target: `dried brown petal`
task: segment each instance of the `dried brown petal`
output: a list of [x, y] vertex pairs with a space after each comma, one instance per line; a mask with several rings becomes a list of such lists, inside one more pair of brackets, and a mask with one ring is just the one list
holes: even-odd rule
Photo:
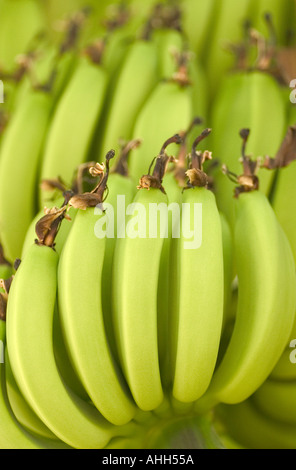
[[85, 210], [90, 207], [96, 207], [97, 205], [102, 203], [102, 200], [99, 194], [93, 193], [87, 192], [87, 193], [75, 195], [71, 198], [69, 202], [69, 206], [71, 206], [75, 208], [76, 209]]
[[262, 164], [262, 167], [272, 170], [274, 169], [283, 168], [287, 166], [296, 159], [296, 125], [289, 127], [284, 139], [275, 157], [274, 158], [266, 156]]
[[186, 174], [189, 179], [189, 185], [192, 187], [207, 187], [209, 182], [208, 177], [202, 170], [195, 168], [186, 171]]

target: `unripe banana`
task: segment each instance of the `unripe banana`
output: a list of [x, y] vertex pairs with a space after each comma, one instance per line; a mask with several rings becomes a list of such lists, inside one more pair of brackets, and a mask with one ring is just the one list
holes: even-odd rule
[[33, 411], [28, 404], [21, 393], [15, 381], [11, 368], [9, 359], [7, 349], [5, 351], [5, 373], [7, 393], [8, 399], [13, 412], [16, 418], [21, 425], [29, 432], [43, 438], [57, 440], [57, 437], [50, 431]]
[[57, 291], [57, 270], [59, 257], [52, 247], [55, 235], [61, 221], [65, 215], [65, 207], [45, 219], [41, 219], [36, 231], [39, 240], [38, 244], [32, 245], [26, 256], [19, 266], [10, 289], [7, 310], [7, 338], [8, 352], [13, 373], [20, 389], [27, 401], [40, 418], [54, 434], [67, 444], [75, 448], [102, 448], [115, 436], [128, 431], [124, 426], [114, 427], [103, 418], [93, 405], [85, 402], [75, 395], [63, 382], [60, 376], [55, 362], [52, 339], [53, 317]]
[[268, 379], [254, 394], [252, 397], [254, 404], [260, 411], [270, 418], [278, 421], [284, 423], [296, 426], [296, 406], [295, 401], [296, 385], [296, 381], [286, 382], [272, 380]]
[[112, 277], [114, 252], [116, 240], [122, 229], [124, 230], [124, 217], [121, 216], [126, 213], [126, 209], [132, 201], [137, 191], [134, 181], [130, 177], [127, 162], [128, 156], [132, 149], [138, 148], [141, 143], [140, 139], [136, 139], [122, 144], [122, 148], [117, 160], [110, 173], [108, 179], [108, 195], [105, 207], [106, 214], [111, 216], [114, 221], [114, 236], [106, 238], [106, 246], [103, 265], [102, 280], [102, 306], [107, 337], [113, 354], [116, 360], [118, 360], [114, 334], [114, 329], [112, 319]]
[[208, 48], [206, 44], [205, 59], [205, 64], [208, 81], [208, 85], [212, 99], [216, 94], [216, 92], [219, 87], [222, 76], [233, 68], [234, 62], [233, 57], [227, 49], [231, 43], [234, 43], [241, 39], [243, 31], [244, 22], [250, 19], [252, 0], [243, 0], [234, 3], [232, 0], [223, 0], [223, 2], [217, 0], [214, 7], [215, 11], [214, 15], [214, 19], [211, 25]]
[[32, 39], [42, 31], [43, 32], [46, 26], [46, 20], [41, 5], [32, 0], [21, 0], [19, 1], [1, 0], [1, 11], [2, 25], [0, 35], [0, 48], [1, 66], [9, 70], [13, 67], [15, 59], [18, 55], [24, 53]]
[[[68, 203], [79, 209], [69, 235], [63, 249], [58, 268], [59, 314], [68, 351], [76, 372], [95, 406], [109, 422], [119, 425], [129, 422], [135, 414], [136, 409], [119, 369], [112, 356], [105, 330], [101, 298], [106, 294], [102, 289], [102, 275], [104, 259], [106, 248], [106, 233], [104, 237], [98, 230], [104, 222], [108, 225], [112, 223], [111, 214], [109, 219], [101, 209], [100, 214], [88, 200], [89, 192], [74, 196]], [[105, 179], [100, 182], [96, 192], [92, 192], [93, 197], [97, 196], [95, 206], [102, 204], [102, 197], [106, 188], [106, 183]], [[86, 305], [88, 306], [86, 315], [82, 314]], [[85, 207], [81, 205], [85, 200]], [[78, 257], [80, 252], [82, 258]]]
[[138, 39], [133, 42], [118, 73], [117, 79], [110, 101], [107, 105], [106, 114], [103, 125], [103, 137], [100, 136], [99, 153], [105, 155], [113, 147], [117, 156], [119, 149], [119, 139], [130, 140], [132, 137], [133, 129], [138, 115], [141, 109], [157, 82], [158, 77], [157, 70], [157, 50], [156, 45], [153, 40], [149, 39]]
[[238, 304], [234, 329], [227, 349], [221, 362], [214, 375], [204, 400], [211, 399], [231, 404], [240, 402], [246, 399], [256, 391], [267, 378], [275, 366], [286, 346], [294, 322], [296, 302], [295, 279], [295, 266], [292, 253], [287, 239], [265, 195], [256, 189], [258, 182], [254, 176], [254, 162], [251, 163], [244, 157], [244, 174], [240, 185], [236, 191], [236, 218], [234, 232], [234, 246], [239, 289], [238, 294]]
[[60, 441], [55, 441], [51, 439], [37, 437], [37, 435], [29, 433], [18, 421], [13, 413], [7, 394], [5, 369], [6, 341], [6, 322], [0, 319], [0, 344], [1, 348], [0, 375], [0, 419], [2, 431], [0, 435], [0, 449], [55, 449], [69, 448], [67, 445]]
[[50, 91], [32, 90], [26, 96], [21, 106], [17, 110], [10, 122], [5, 134], [5, 139], [2, 143], [0, 163], [0, 235], [8, 260], [12, 262], [21, 256], [22, 246], [26, 232], [36, 212], [36, 185], [38, 170], [42, 154], [42, 150], [48, 127], [52, 106]]
[[[70, 185], [73, 172], [79, 165], [87, 160], [88, 154], [93, 137], [94, 132], [102, 109], [107, 81], [107, 75], [100, 63], [102, 50], [102, 45], [100, 41], [90, 46], [85, 53], [91, 57], [81, 57], [80, 62], [75, 71], [57, 107], [51, 123], [45, 147], [40, 175], [41, 180], [56, 178], [58, 177]], [[45, 204], [43, 192], [40, 196], [41, 209]]]
[[[135, 152], [131, 152], [129, 162], [130, 175], [136, 182], [143, 174], [147, 173], [151, 160], [151, 155], [157, 155], [159, 149], [166, 138], [166, 136], [187, 129], [193, 118], [193, 112], [190, 85], [188, 85], [187, 71], [180, 67], [179, 73], [171, 79], [159, 83], [155, 88], [144, 105], [139, 114], [134, 129], [134, 137], [141, 139], [142, 143], [141, 147]], [[177, 151], [173, 149], [172, 154]]]
[[140, 181], [139, 188], [132, 205], [128, 209], [128, 216], [126, 221], [125, 232], [116, 242], [114, 257], [113, 282], [113, 306], [115, 335], [118, 346], [118, 353], [124, 373], [133, 397], [140, 409], [145, 410], [154, 410], [163, 402], [163, 391], [160, 374], [158, 342], [158, 293], [160, 265], [167, 226], [165, 215], [161, 216], [156, 212], [156, 219], [150, 211], [154, 209], [158, 210], [162, 208], [166, 209], [168, 201], [161, 184], [163, 175], [169, 159], [165, 152], [168, 144], [181, 141], [178, 135], [166, 141], [157, 157], [153, 174], [144, 175]]
[[182, 23], [185, 34], [188, 39], [191, 48], [196, 54], [199, 59], [203, 59], [207, 52], [207, 43], [212, 41], [212, 27], [217, 11], [220, 7], [219, 0], [209, 0], [205, 2], [193, 0], [182, 0], [181, 4], [182, 14]]
[[223, 317], [224, 285], [223, 250], [221, 220], [214, 194], [207, 188], [208, 180], [200, 163], [195, 147], [205, 136], [209, 135], [210, 130], [206, 129], [196, 140], [193, 146], [191, 168], [187, 173], [191, 181], [182, 195], [182, 212], [181, 235], [173, 241], [174, 258], [176, 263], [171, 271], [171, 295], [172, 308], [170, 316], [171, 356], [173, 377], [172, 392], [174, 397], [181, 402], [193, 402], [204, 394], [210, 383], [214, 370], [218, 353]]
[[[285, 103], [282, 97], [282, 93], [276, 80], [268, 74], [258, 71], [239, 72], [226, 78], [216, 99], [211, 120], [211, 125], [214, 130], [211, 142], [211, 148], [214, 158], [219, 159], [220, 163], [226, 165], [235, 173], [240, 172], [240, 142], [237, 136], [241, 128], [248, 127], [251, 131], [249, 138], [249, 144], [255, 157], [270, 155], [275, 155], [279, 148], [286, 131], [287, 116]], [[221, 171], [221, 166], [214, 176], [214, 188], [220, 209], [227, 217], [232, 224], [234, 216], [234, 207], [232, 195], [229, 191], [228, 183]], [[272, 173], [259, 169], [258, 173], [261, 191], [267, 195], [271, 189]]]
[[285, 424], [271, 419], [259, 412], [250, 399], [236, 405], [220, 405], [218, 408], [218, 413], [228, 435], [246, 449], [296, 449], [296, 430], [295, 426]]

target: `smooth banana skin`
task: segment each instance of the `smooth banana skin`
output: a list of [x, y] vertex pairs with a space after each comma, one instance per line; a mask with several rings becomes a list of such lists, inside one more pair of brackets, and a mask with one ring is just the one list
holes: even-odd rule
[[118, 353], [125, 376], [134, 399], [140, 409], [146, 411], [156, 409], [163, 402], [163, 392], [160, 374], [158, 349], [157, 310], [157, 295], [160, 263], [164, 240], [163, 235], [164, 226], [159, 227], [155, 238], [150, 238], [148, 233], [149, 225], [149, 203], [167, 204], [167, 196], [158, 189], [152, 188], [149, 190], [139, 189], [133, 201], [135, 214], [127, 216], [126, 225], [131, 227], [137, 215], [138, 206], [143, 212], [143, 218], [139, 222], [139, 230], [143, 232], [144, 238], [127, 236], [116, 241], [114, 257], [113, 282], [113, 306], [115, 335], [118, 346]]
[[296, 426], [296, 407], [295, 403], [296, 381], [285, 382], [268, 379], [254, 394], [252, 397], [253, 402], [258, 409], [267, 416], [280, 422]]
[[5, 372], [7, 395], [10, 405], [15, 416], [18, 421], [27, 431], [31, 433], [47, 439], [52, 439], [57, 440], [57, 438], [44, 424], [34, 412], [30, 407], [24, 398], [19, 389], [15, 381], [11, 368], [9, 359], [6, 347], [5, 354]]
[[[106, 251], [106, 238], [99, 238], [95, 231], [101, 219], [105, 217], [104, 213], [97, 215], [94, 208], [87, 208], [85, 211], [81, 210], [77, 213], [74, 223], [63, 249], [58, 270], [58, 297], [60, 318], [65, 339], [70, 358], [79, 377], [95, 406], [110, 423], [121, 425], [130, 421], [135, 416], [136, 408], [119, 369], [112, 356], [105, 330], [101, 298], [107, 294], [101, 289], [104, 258]], [[87, 313], [82, 315], [87, 304]]]
[[[94, 63], [89, 57], [81, 57], [79, 65], [76, 67], [75, 72], [70, 81], [58, 104], [49, 129], [44, 151], [43, 159], [40, 174], [40, 180], [43, 180], [60, 177], [66, 184], [70, 185], [72, 180], [73, 173], [80, 164], [86, 161], [88, 157], [88, 153], [96, 126], [102, 109], [107, 82], [107, 76], [105, 71], [101, 65]], [[44, 207], [47, 196], [43, 191], [39, 196], [40, 202], [40, 209]]]
[[[109, 175], [108, 182], [108, 196], [106, 200], [106, 214], [111, 213], [112, 219], [114, 216], [114, 237], [106, 238], [106, 246], [104, 258], [102, 277], [102, 291], [105, 295], [102, 295], [102, 304], [106, 333], [114, 358], [118, 361], [114, 330], [112, 319], [112, 279], [114, 252], [117, 236], [120, 230], [120, 226], [124, 229], [124, 220], [121, 216], [126, 210], [129, 204], [131, 204], [137, 190], [136, 186], [128, 174], [122, 174], [120, 170], [115, 163], [113, 170]], [[118, 161], [120, 163], [120, 156]]]
[[17, 271], [10, 290], [7, 312], [7, 338], [8, 352], [13, 373], [20, 389], [29, 404], [40, 418], [53, 433], [65, 443], [75, 448], [101, 448], [108, 444], [111, 438], [124, 432], [124, 427], [115, 427], [106, 421], [93, 405], [83, 401], [65, 386], [59, 374], [54, 357], [52, 338], [52, 329], [54, 309], [57, 291], [57, 271], [59, 256], [50, 246], [42, 246], [35, 244], [30, 249]]
[[234, 236], [235, 255], [239, 287], [236, 320], [227, 350], [221, 362], [214, 375], [207, 393], [203, 398], [205, 402], [209, 400], [231, 404], [239, 403], [245, 400], [257, 390], [267, 378], [275, 366], [286, 346], [294, 323], [296, 295], [295, 286], [295, 266], [292, 253], [286, 237], [265, 195], [257, 190], [240, 194], [236, 200], [236, 222]]
[[296, 430], [295, 426], [286, 424], [270, 418], [260, 412], [254, 404], [251, 399], [249, 399], [237, 405], [219, 405], [216, 411], [222, 422], [228, 435], [240, 445], [247, 449], [296, 449]]
[[[117, 156], [120, 149], [120, 139], [129, 140], [133, 137], [133, 129], [138, 115], [145, 102], [157, 83], [158, 78], [157, 69], [157, 51], [156, 44], [150, 39], [137, 39], [130, 46], [123, 63], [119, 70], [113, 92], [109, 102], [107, 103], [103, 126], [103, 139], [100, 135], [99, 155], [105, 155], [111, 148], [115, 150]], [[116, 161], [116, 156], [113, 163], [113, 165]]]
[[[282, 98], [282, 93], [277, 83], [271, 75], [257, 71], [247, 73], [241, 71], [226, 78], [216, 99], [211, 118], [211, 126], [213, 130], [210, 142], [210, 147], [213, 153], [213, 158], [217, 158], [221, 165], [225, 164], [235, 173], [239, 174], [240, 170], [241, 141], [238, 137], [239, 130], [247, 126], [250, 130], [248, 144], [250, 151], [255, 158], [276, 154], [286, 133], [287, 120], [286, 105]], [[226, 215], [231, 225], [234, 219], [234, 202], [231, 191], [229, 191], [229, 182], [222, 173], [220, 166], [214, 174], [214, 189], [220, 210]], [[273, 176], [272, 172], [259, 168], [258, 175], [260, 182], [260, 189], [265, 195], [269, 194]]]
[[38, 169], [42, 155], [42, 150], [48, 128], [52, 106], [50, 93], [32, 90], [26, 96], [22, 104], [13, 116], [7, 129], [1, 150], [0, 161], [0, 235], [8, 260], [13, 263], [16, 258], [20, 258], [24, 239], [28, 228], [36, 212], [36, 193]]
[[[160, 82], [153, 91], [138, 115], [134, 130], [133, 137], [142, 139], [142, 145], [136, 152], [132, 151], [129, 158], [129, 168], [131, 177], [136, 181], [140, 179], [142, 175], [147, 173], [151, 162], [151, 156], [157, 156], [159, 149], [167, 136], [188, 128], [193, 116], [191, 97], [189, 87], [182, 87], [178, 83], [167, 81], [169, 82]], [[172, 149], [172, 154], [178, 150]]]
[[[62, 442], [39, 437], [37, 435], [29, 433], [17, 420], [11, 408], [7, 394], [5, 367], [5, 362], [0, 361], [0, 380], [1, 384], [0, 389], [0, 420], [1, 424], [0, 447], [2, 449], [39, 449], [70, 448]], [[1, 348], [3, 345], [3, 359], [5, 358], [6, 346], [6, 322], [0, 319], [0, 332]]]
[[[181, 4], [182, 14], [182, 23], [184, 32], [190, 46], [190, 49], [196, 53], [197, 58], [203, 60], [207, 52], [207, 41], [212, 41], [212, 27], [217, 11], [220, 7], [219, 0], [209, 0], [205, 2], [193, 0], [182, 0]], [[197, 20], [198, 22], [198, 28], [197, 25]]]
[[210, 91], [211, 99], [214, 99], [221, 82], [221, 77], [233, 68], [234, 64], [234, 58], [227, 48], [229, 47], [230, 43], [236, 43], [243, 38], [243, 27], [245, 20], [249, 20], [251, 14], [252, 0], [245, 0], [235, 3], [231, 0], [226, 0], [222, 2], [216, 0], [214, 8], [214, 20], [211, 25], [210, 36], [208, 44], [206, 47], [204, 62], [208, 79], [208, 86]]
[[231, 230], [230, 225], [227, 219], [224, 214], [219, 211], [221, 223], [223, 254], [224, 285], [224, 308], [223, 323], [222, 327], [224, 328], [231, 316], [232, 289], [232, 285], [234, 280], [235, 275], [233, 239], [233, 234]]
[[[221, 221], [214, 194], [206, 188], [195, 187], [183, 192], [182, 203], [182, 214], [181, 237], [175, 240], [176, 260], [176, 265], [172, 271], [172, 287], [171, 336], [172, 340], [173, 396], [181, 402], [193, 402], [202, 396], [210, 384], [217, 358], [223, 318], [224, 284], [223, 251]], [[185, 225], [195, 232], [192, 236], [184, 235]], [[202, 210], [202, 218], [198, 218], [196, 211], [197, 207]], [[183, 245], [189, 242], [190, 247]]]
[[[286, 348], [276, 365], [272, 371], [269, 377], [271, 380], [288, 382], [296, 380], [296, 368], [295, 363], [291, 362], [291, 354], [293, 355], [294, 348]], [[293, 335], [294, 340], [296, 335]]]
[[0, 5], [1, 9], [2, 26], [0, 34], [0, 48], [1, 66], [9, 70], [13, 68], [16, 56], [25, 52], [32, 39], [42, 31], [44, 31], [46, 26], [46, 20], [43, 14], [42, 7], [33, 0], [23, 0], [19, 2], [16, 2], [8, 0], [2, 0]]

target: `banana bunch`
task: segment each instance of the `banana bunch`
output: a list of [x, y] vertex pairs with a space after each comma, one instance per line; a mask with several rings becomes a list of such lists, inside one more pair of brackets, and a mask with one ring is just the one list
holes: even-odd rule
[[295, 355], [296, 333], [296, 226], [294, 218], [296, 124], [294, 84], [295, 52], [292, 32], [296, 15], [293, 0], [240, 0], [208, 0], [96, 2], [44, 0], [0, 0], [0, 11], [3, 24], [0, 34], [0, 77], [5, 87], [0, 109], [0, 448], [43, 449], [150, 449], [189, 445], [206, 448], [296, 448], [296, 410], [294, 400], [296, 388]]

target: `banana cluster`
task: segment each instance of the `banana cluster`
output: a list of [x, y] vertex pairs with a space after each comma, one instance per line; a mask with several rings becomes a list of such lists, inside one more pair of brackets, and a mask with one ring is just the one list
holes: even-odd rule
[[296, 16], [296, 5], [290, 0], [208, 0], [96, 2], [46, 0], [43, 5], [34, 0], [0, 0], [1, 19], [5, 27], [0, 33], [0, 76], [5, 90], [0, 119], [0, 448], [27, 449], [122, 449], [171, 448], [182, 428], [189, 428], [205, 448], [296, 448], [296, 368], [293, 355], [296, 339], [296, 224], [294, 218], [296, 119], [291, 97], [295, 49], [291, 37]]

